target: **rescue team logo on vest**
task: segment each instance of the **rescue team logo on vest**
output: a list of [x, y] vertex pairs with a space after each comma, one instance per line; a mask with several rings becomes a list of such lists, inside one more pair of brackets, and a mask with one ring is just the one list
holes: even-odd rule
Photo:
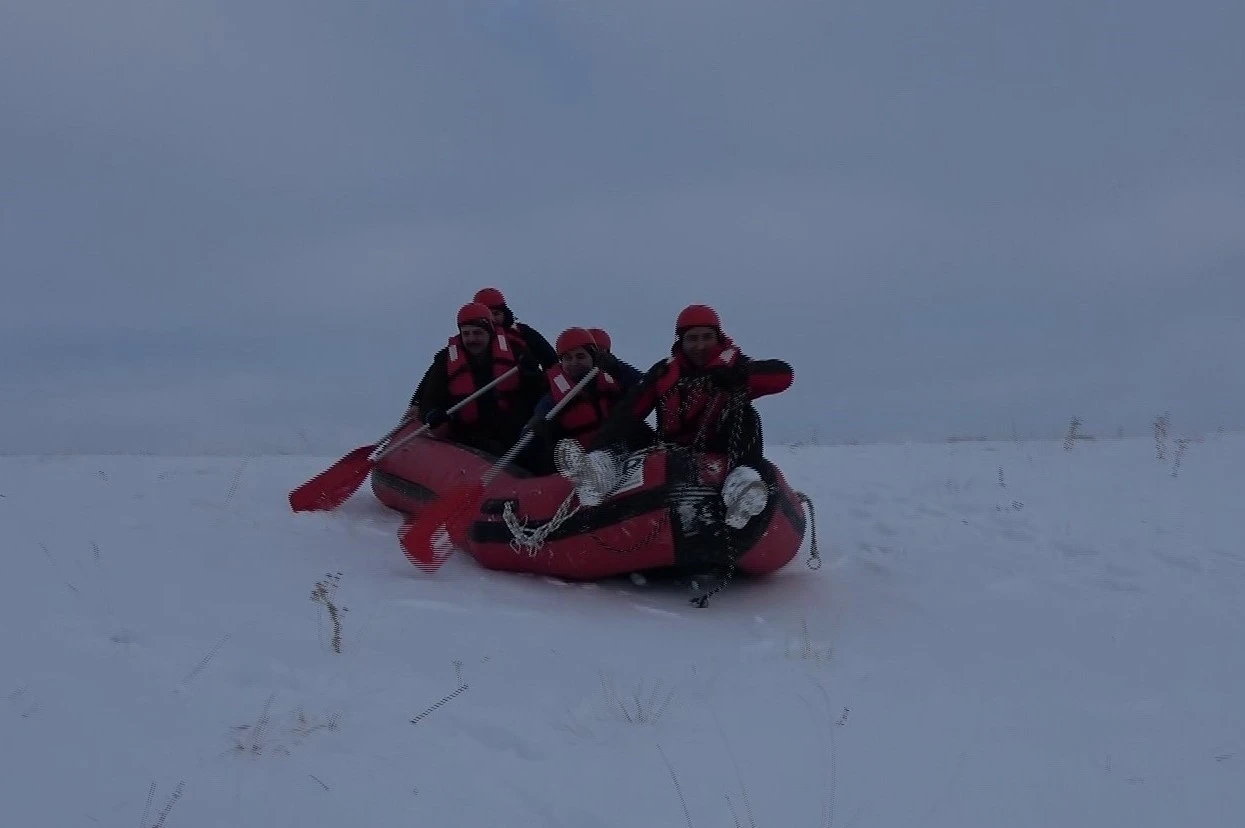
[[[656, 384], [658, 399], [658, 427], [667, 439], [693, 439], [704, 418], [715, 418], [725, 403], [725, 395], [699, 388], [673, 390], [683, 377], [681, 362], [677, 356], [673, 355], [667, 359], [667, 368]], [[705, 372], [717, 367], [732, 366], [738, 361], [739, 351], [733, 344], [727, 346], [705, 365]]]
[[[452, 401], [457, 402], [471, 395], [477, 388], [469, 357], [458, 336], [450, 337], [447, 347], [447, 368], [449, 393]], [[492, 366], [493, 379], [501, 377], [518, 363], [512, 347], [504, 336], [492, 336]], [[510, 407], [507, 392], [516, 391], [519, 387], [519, 381], [516, 373], [492, 388], [500, 409], [504, 411]], [[471, 424], [477, 421], [479, 416], [478, 405], [473, 401], [458, 411], [457, 418], [462, 424]]]
[[[580, 437], [598, 429], [608, 415], [613, 405], [621, 395], [621, 389], [610, 374], [598, 371], [594, 384], [598, 393], [591, 395], [588, 386], [558, 414], [557, 423], [571, 436]], [[571, 381], [560, 367], [554, 367], [546, 372], [555, 405], [565, 398], [577, 383]]]

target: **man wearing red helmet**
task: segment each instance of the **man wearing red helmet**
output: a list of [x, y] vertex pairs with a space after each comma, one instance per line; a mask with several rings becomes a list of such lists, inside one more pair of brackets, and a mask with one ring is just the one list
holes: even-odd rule
[[612, 353], [612, 342], [610, 336], [603, 328], [589, 328], [588, 331], [592, 336], [597, 346], [598, 360], [603, 369], [609, 371], [625, 389], [629, 389], [642, 379], [643, 373], [630, 364], [619, 359]]
[[[457, 316], [458, 334], [450, 338], [446, 347], [438, 351], [411, 399], [412, 412], [421, 415], [422, 422], [434, 428], [450, 421], [449, 439], [497, 455], [503, 454], [518, 440], [523, 425], [536, 403], [548, 388], [539, 367], [529, 354], [515, 351], [508, 338], [496, 334], [490, 308], [478, 303], [470, 303], [460, 309]], [[452, 419], [446, 414], [446, 410], [518, 365], [521, 370], [458, 411]]]
[[608, 333], [602, 328], [587, 328], [588, 332], [592, 335], [593, 339], [596, 343], [598, 352], [602, 354], [608, 354], [612, 352], [612, 340]]
[[[541, 399], [528, 425], [542, 438], [544, 460], [540, 470], [552, 473], [552, 448], [560, 439], [575, 439], [581, 447], [589, 444], [614, 407], [627, 390], [602, 363], [602, 355], [594, 335], [587, 329], [575, 327], [562, 331], [555, 343], [560, 365], [545, 372], [551, 392]], [[543, 418], [594, 366], [599, 368], [595, 380], [585, 387], [575, 399], [565, 407], [552, 422]]]
[[530, 326], [517, 322], [502, 293], [498, 288], [486, 287], [476, 292], [473, 301], [484, 305], [490, 308], [496, 330], [510, 338], [512, 344], [526, 348], [540, 365], [542, 369], [550, 369], [558, 364], [558, 359], [554, 349], [540, 333]]
[[[765, 508], [768, 494], [757, 470], [764, 458], [760, 416], [750, 401], [786, 390], [794, 382], [793, 368], [783, 360], [750, 360], [723, 332], [718, 313], [706, 305], [690, 305], [678, 314], [675, 327], [676, 338], [669, 357], [655, 364], [621, 401], [590, 446], [594, 453], [633, 440], [632, 435], [650, 413], [656, 412], [658, 437], [663, 441], [703, 451], [727, 454], [734, 467], [723, 486], [727, 524], [737, 529]], [[593, 481], [594, 489], [612, 485], [607, 474]], [[601, 454], [592, 459], [599, 465]]]

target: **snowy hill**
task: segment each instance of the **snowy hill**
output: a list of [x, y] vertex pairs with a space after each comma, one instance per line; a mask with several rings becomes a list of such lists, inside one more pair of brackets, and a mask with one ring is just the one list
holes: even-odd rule
[[[773, 449], [770, 456], [815, 503], [825, 567], [811, 571], [805, 554], [772, 578], [731, 584], [707, 609], [692, 609], [675, 588], [620, 580], [585, 586], [483, 571], [461, 555], [430, 577], [406, 563], [395, 541], [399, 517], [381, 508], [366, 489], [334, 514], [291, 515], [285, 493], [337, 458], [0, 457], [0, 522], [5, 578], [0, 614], [0, 797], [6, 826], [270, 827], [275, 826], [804, 826], [1200, 826], [1245, 825], [1245, 544], [1245, 438], [1207, 437], [1160, 462], [1151, 441], [973, 444]], [[327, 602], [312, 599], [321, 583], [341, 622], [339, 654]]]

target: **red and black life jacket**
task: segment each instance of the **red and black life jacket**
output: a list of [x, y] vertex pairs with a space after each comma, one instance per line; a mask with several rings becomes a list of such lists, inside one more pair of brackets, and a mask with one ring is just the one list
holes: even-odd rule
[[[565, 436], [574, 437], [584, 448], [588, 445], [622, 395], [622, 389], [611, 375], [603, 371], [598, 371], [596, 378], [559, 412], [555, 421]], [[564, 399], [577, 383], [569, 378], [559, 365], [546, 371], [554, 406]]]
[[[468, 397], [478, 389], [469, 356], [459, 336], [449, 338], [446, 362], [450, 403], [455, 404]], [[492, 355], [491, 366], [494, 379], [500, 377], [517, 365], [517, 358], [513, 347], [507, 337], [494, 335], [492, 339]], [[504, 412], [509, 410], [513, 393], [521, 387], [517, 372], [493, 388], [499, 409]], [[463, 425], [473, 425], [479, 420], [479, 408], [474, 400], [456, 413], [456, 420]]]
[[[729, 396], [712, 387], [700, 385], [672, 390], [684, 375], [684, 357], [679, 351], [667, 359], [666, 371], [656, 381], [658, 430], [666, 440], [689, 446], [695, 439], [702, 424], [708, 417], [712, 423], [719, 418]], [[739, 360], [739, 350], [728, 339], [704, 367], [705, 373], [719, 366], [733, 366]], [[706, 438], [712, 435], [713, 426], [706, 429]]]
[[513, 353], [518, 354], [527, 351], [529, 347], [522, 332], [518, 327], [513, 325], [505, 326], [500, 325], [496, 327], [498, 332], [501, 333], [508, 342]]

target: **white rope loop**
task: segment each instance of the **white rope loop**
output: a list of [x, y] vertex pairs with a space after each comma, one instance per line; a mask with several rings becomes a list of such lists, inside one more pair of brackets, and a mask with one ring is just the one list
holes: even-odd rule
[[513, 508], [513, 501], [506, 501], [503, 508], [503, 521], [513, 536], [509, 546], [517, 553], [524, 550], [530, 557], [535, 557], [540, 548], [547, 542], [548, 536], [578, 512], [580, 505], [570, 506], [576, 499], [573, 491], [560, 505], [552, 518], [543, 525], [528, 529], [527, 521], [520, 521]]
[[[580, 503], [576, 488], [564, 499], [551, 519], [543, 525], [532, 528], [515, 514], [512, 501], [507, 501], [503, 507], [502, 519], [513, 537], [509, 544], [516, 553], [524, 551], [533, 558], [550, 536], [586, 504]], [[555, 466], [559, 474], [579, 485], [585, 477], [595, 477], [587, 461], [582, 447], [573, 439], [565, 439], [556, 444], [554, 454]], [[669, 445], [662, 441], [619, 458], [612, 450], [604, 450], [614, 470], [622, 469], [625, 460], [668, 449]], [[678, 383], [659, 398], [659, 405], [666, 404], [669, 397], [684, 384], [710, 391], [711, 385], [703, 376], [694, 381]], [[620, 474], [615, 473], [599, 497], [602, 501], [615, 494], [625, 481]], [[698, 448], [704, 444], [709, 417], [705, 417], [701, 423], [693, 447]], [[719, 419], [723, 418], [737, 400], [728, 398], [728, 404], [718, 414]], [[680, 399], [681, 413], [685, 416], [690, 399]], [[733, 448], [739, 437], [733, 434], [731, 442]], [[737, 422], [734, 431], [741, 430]]]

